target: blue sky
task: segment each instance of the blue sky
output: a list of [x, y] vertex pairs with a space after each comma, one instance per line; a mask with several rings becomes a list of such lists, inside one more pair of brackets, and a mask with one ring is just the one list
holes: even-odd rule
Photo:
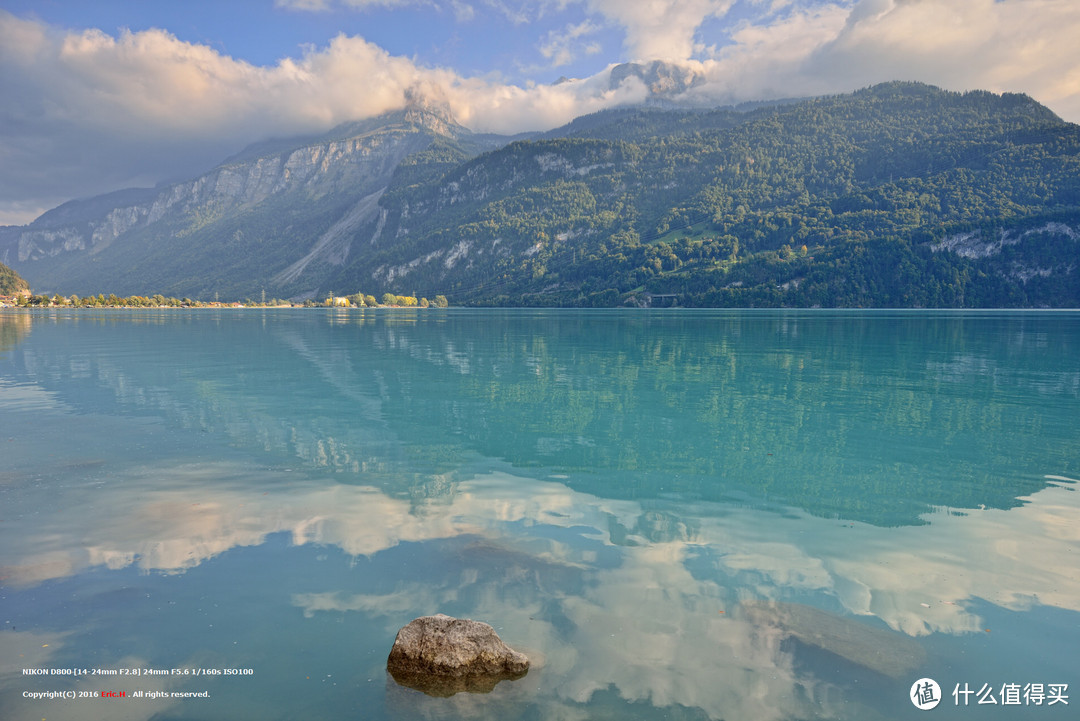
[[887, 80], [918, 80], [950, 89], [1026, 92], [1068, 120], [1080, 120], [1080, 3], [1068, 0], [161, 0], [0, 0], [0, 224], [22, 224], [67, 199], [193, 176], [247, 144], [268, 137], [313, 132], [394, 109], [417, 92], [445, 103], [462, 123], [476, 130], [507, 133], [554, 128], [581, 114], [642, 100], [645, 88], [630, 82], [613, 89], [607, 75], [616, 63], [665, 59], [707, 79], [683, 100], [705, 107], [749, 100], [848, 92]]
[[[482, 0], [477, 2], [430, 0], [172, 0], [152, 2], [124, 0], [5, 0], [0, 6], [18, 17], [36, 19], [54, 27], [77, 31], [95, 27], [113, 36], [126, 29], [136, 33], [160, 27], [186, 43], [208, 46], [222, 54], [257, 65], [272, 65], [286, 57], [297, 57], [310, 47], [323, 47], [338, 34], [363, 37], [395, 56], [403, 56], [428, 67], [449, 67], [466, 77], [494, 74], [510, 83], [551, 83], [562, 77], [592, 76], [611, 63], [637, 59], [627, 44], [626, 24], [633, 21], [631, 14], [603, 9], [635, 5], [631, 2], [597, 2]], [[714, 45], [727, 43], [731, 28], [748, 20], [790, 12], [792, 4], [806, 8], [822, 2], [780, 3], [757, 0], [706, 0], [695, 13], [693, 35], [701, 44]], [[838, 0], [837, 5], [850, 5], [852, 0]], [[662, 0], [661, 5], [680, 4]]]
[[[5, 0], [0, 6], [17, 16], [39, 19], [50, 26], [75, 30], [98, 28], [113, 36], [125, 29], [136, 32], [162, 27], [181, 41], [211, 47], [219, 53], [257, 65], [272, 66], [285, 57], [298, 57], [309, 47], [322, 47], [338, 35], [361, 37], [373, 42], [392, 55], [407, 57], [422, 66], [452, 68], [464, 76], [496, 76], [510, 83], [553, 82], [560, 78], [589, 76], [620, 60], [630, 59], [623, 46], [627, 32], [602, 13], [592, 12], [586, 2], [543, 2], [490, 0], [470, 3], [438, 0], [258, 0], [137, 2], [117, 0], [87, 2], [55, 0]], [[701, 32], [712, 42], [723, 38], [725, 28], [757, 2], [738, 2], [730, 17], [711, 24]]]
[[[297, 9], [268, 2], [248, 0], [172, 2], [43, 2], [39, 0], [3, 3], [15, 15], [38, 18], [54, 26], [76, 29], [98, 28], [112, 35], [125, 28], [136, 32], [162, 27], [182, 41], [208, 46], [225, 55], [259, 65], [273, 65], [285, 57], [300, 56], [306, 46], [324, 47], [337, 34], [366, 37], [393, 55], [409, 57], [426, 66], [451, 66], [464, 75], [481, 75], [493, 70], [518, 72], [518, 67], [541, 64], [543, 58], [536, 48], [544, 32], [538, 28], [555, 29], [555, 13], [537, 19], [538, 12], [481, 10], [460, 21], [452, 6], [418, 3], [354, 7], [341, 3], [327, 3], [324, 10]], [[585, 19], [578, 6], [557, 14], [573, 22]], [[618, 47], [617, 33], [609, 31], [608, 42]], [[511, 15], [520, 14], [532, 22], [515, 21]], [[593, 73], [603, 67], [603, 62], [593, 62]]]

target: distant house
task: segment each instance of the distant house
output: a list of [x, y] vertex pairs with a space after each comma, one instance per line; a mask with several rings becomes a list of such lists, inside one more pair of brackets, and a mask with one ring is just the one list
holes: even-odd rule
[[331, 297], [331, 305], [337, 307], [350, 307], [350, 302], [347, 297]]
[[27, 299], [31, 297], [31, 293], [29, 289], [17, 290], [14, 294], [7, 295], [5, 294], [0, 294], [0, 307], [13, 307], [17, 305], [20, 298], [25, 298]]

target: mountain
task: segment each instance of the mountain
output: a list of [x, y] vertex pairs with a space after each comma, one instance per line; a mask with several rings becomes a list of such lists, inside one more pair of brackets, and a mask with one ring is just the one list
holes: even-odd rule
[[[398, 241], [357, 255], [333, 277], [334, 286], [390, 287], [396, 292], [444, 292], [455, 302], [544, 305], [678, 304], [716, 306], [1080, 306], [1077, 235], [1080, 225], [1080, 127], [1064, 122], [1027, 96], [946, 92], [920, 84], [893, 83], [846, 95], [757, 108], [750, 111], [621, 109], [580, 118], [561, 129], [475, 157], [437, 180], [385, 196], [386, 230]], [[963, 253], [957, 250], [981, 244], [995, 252]]]
[[216, 292], [231, 296], [253, 295], [263, 288], [273, 288], [278, 295], [297, 294], [317, 287], [327, 268], [343, 262], [359, 229], [377, 228], [383, 213], [378, 201], [392, 183], [418, 182], [443, 165], [454, 164], [498, 143], [498, 138], [475, 136], [439, 108], [416, 106], [367, 121], [344, 124], [320, 136], [265, 141], [250, 147], [199, 178], [158, 188], [129, 190], [61, 205], [24, 227], [0, 228], [0, 258], [29, 272], [37, 285], [79, 294], [106, 291], [125, 295], [157, 289], [166, 294], [203, 297]]
[[619, 88], [631, 77], [643, 83], [648, 94], [645, 103], [662, 106], [672, 104], [678, 98], [691, 89], [704, 83], [706, 79], [703, 73], [679, 64], [659, 60], [648, 63], [623, 63], [612, 68], [609, 77], [609, 89], [613, 90]]
[[[610, 110], [577, 119], [561, 129], [519, 139], [474, 135], [437, 107], [423, 106], [335, 129], [325, 136], [271, 141], [251, 147], [201, 178], [165, 187], [60, 206], [26, 227], [0, 229], [0, 260], [15, 266], [37, 286], [80, 295], [99, 292], [240, 297], [264, 290], [280, 297], [346, 292], [446, 295], [455, 303], [533, 305], [601, 305], [1007, 307], [1080, 307], [1080, 127], [1065, 122], [1026, 95], [946, 91], [916, 83], [887, 83], [846, 95], [708, 110], [650, 106]], [[619, 71], [646, 83], [655, 73], [658, 93], [695, 79], [642, 65]]]

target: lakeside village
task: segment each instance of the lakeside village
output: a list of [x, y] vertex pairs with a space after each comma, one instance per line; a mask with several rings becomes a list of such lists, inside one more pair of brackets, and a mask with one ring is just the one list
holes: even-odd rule
[[136, 295], [124, 297], [100, 294], [83, 297], [54, 295], [34, 295], [28, 290], [23, 290], [10, 295], [0, 295], [0, 308], [246, 308], [313, 308], [317, 307], [366, 308], [392, 307], [397, 308], [448, 308], [446, 296], [437, 295], [432, 301], [424, 297], [402, 296], [386, 293], [377, 299], [372, 295], [357, 293], [346, 296], [335, 296], [331, 294], [324, 300], [320, 302], [309, 299], [301, 303], [278, 299], [267, 300], [264, 293], [260, 301], [248, 300], [231, 302], [194, 300], [189, 298], [173, 298], [157, 294], [149, 297]]

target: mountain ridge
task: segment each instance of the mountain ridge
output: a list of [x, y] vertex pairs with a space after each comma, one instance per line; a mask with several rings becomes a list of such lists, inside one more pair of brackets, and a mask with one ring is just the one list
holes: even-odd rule
[[[585, 115], [556, 130], [520, 138], [472, 134], [437, 105], [423, 104], [305, 138], [266, 141], [249, 147], [201, 177], [152, 191], [120, 191], [143, 203], [108, 209], [107, 196], [58, 207], [26, 227], [0, 229], [0, 260], [20, 268], [36, 285], [84, 294], [101, 290], [197, 296], [216, 292], [241, 297], [264, 289], [277, 296], [310, 297], [330, 290], [448, 295], [457, 302], [493, 304], [594, 305], [648, 304], [654, 296], [673, 296], [686, 305], [939, 304], [1080, 305], [1075, 261], [1080, 202], [1080, 130], [1023, 94], [952, 93], [917, 83], [887, 83], [847, 94], [747, 107], [710, 109], [629, 107]], [[947, 266], [950, 286], [971, 286], [965, 293], [863, 292], [865, 267], [852, 277], [854, 258], [901, 249], [909, 286]], [[976, 232], [1012, 234], [995, 255], [963, 256], [946, 238]]]
[[[370, 121], [350, 122], [323, 134], [286, 140], [272, 140], [254, 144], [197, 178], [153, 189], [122, 191], [105, 196], [126, 200], [102, 213], [102, 198], [73, 202], [49, 212], [24, 228], [0, 230], [0, 257], [17, 263], [52, 262], [55, 272], [42, 278], [45, 283], [70, 280], [86, 294], [91, 273], [73, 256], [81, 252], [94, 262], [107, 256], [109, 247], [118, 240], [128, 240], [134, 254], [152, 255], [151, 243], [139, 243], [139, 234], [153, 236], [152, 230], [164, 227], [170, 238], [153, 237], [149, 239], [159, 242], [194, 236], [209, 225], [230, 225], [234, 242], [242, 240], [246, 228], [261, 221], [267, 201], [293, 203], [301, 220], [318, 223], [324, 215], [352, 206], [374, 193], [382, 193], [403, 158], [426, 148], [440, 131], [466, 137], [469, 132], [444, 117], [420, 109], [408, 108]], [[186, 294], [193, 290], [161, 278], [162, 288]], [[3, 244], [3, 237], [17, 235], [16, 239]], [[129, 290], [122, 281], [119, 288]]]

